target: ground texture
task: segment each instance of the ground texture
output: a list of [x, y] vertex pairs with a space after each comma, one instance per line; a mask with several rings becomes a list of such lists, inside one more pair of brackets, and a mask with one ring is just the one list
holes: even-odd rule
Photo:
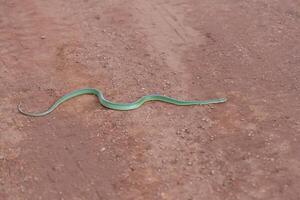
[[[59, 0], [44, 1], [40, 0], [0, 0], [0, 199], [7, 200], [63, 199], [68, 200], [118, 199], [207, 200], [300, 200], [300, 193], [300, 2], [296, 0], [76, 0], [65, 1]], [[102, 108], [94, 96], [83, 96], [67, 102], [50, 115], [42, 118], [25, 117], [17, 112], [16, 105], [21, 101], [24, 108], [31, 111], [39, 111], [48, 107], [55, 99], [69, 91], [85, 87], [94, 87], [102, 90], [108, 100], [128, 102], [146, 94], [158, 93], [182, 99], [205, 99], [219, 97], [228, 97], [228, 103], [211, 106], [180, 107], [156, 102], [146, 104], [138, 110], [127, 112], [120, 112]]]

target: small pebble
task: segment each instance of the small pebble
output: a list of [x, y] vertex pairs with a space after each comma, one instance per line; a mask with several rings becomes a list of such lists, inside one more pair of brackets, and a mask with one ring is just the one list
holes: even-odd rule
[[107, 149], [104, 147], [102, 149], [101, 147], [101, 152], [103, 152]]

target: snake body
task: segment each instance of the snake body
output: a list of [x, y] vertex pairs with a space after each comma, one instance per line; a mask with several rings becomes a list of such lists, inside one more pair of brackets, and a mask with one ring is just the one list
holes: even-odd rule
[[124, 111], [136, 109], [138, 108], [146, 102], [151, 101], [160, 101], [181, 106], [196, 105], [202, 105], [222, 103], [226, 101], [226, 99], [224, 98], [215, 99], [211, 99], [203, 101], [183, 101], [172, 98], [166, 96], [158, 95], [147, 95], [140, 98], [134, 102], [130, 103], [116, 103], [106, 100], [103, 95], [102, 92], [96, 89], [92, 88], [83, 88], [85, 89], [81, 89], [75, 90], [61, 97], [48, 108], [48, 110], [41, 112], [36, 113], [26, 112], [22, 110], [20, 105], [19, 103], [18, 108], [19, 112], [23, 114], [28, 116], [37, 117], [44, 116], [50, 113], [61, 104], [66, 101], [70, 99], [81, 95], [88, 94], [94, 95], [97, 96], [99, 101], [101, 105], [107, 108], [115, 110], [119, 110]]

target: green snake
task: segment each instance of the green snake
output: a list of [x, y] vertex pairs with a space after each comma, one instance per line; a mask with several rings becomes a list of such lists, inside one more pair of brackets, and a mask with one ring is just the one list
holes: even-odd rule
[[212, 99], [207, 100], [203, 101], [182, 101], [172, 98], [166, 96], [158, 95], [147, 95], [140, 98], [134, 102], [130, 103], [116, 103], [106, 100], [103, 95], [102, 92], [96, 89], [92, 88], [83, 88], [85, 89], [81, 89], [75, 90], [61, 97], [48, 108], [49, 109], [43, 112], [33, 113], [22, 111], [20, 103], [18, 106], [18, 111], [23, 114], [29, 116], [35, 117], [39, 117], [44, 116], [50, 113], [61, 104], [66, 101], [70, 99], [81, 95], [88, 94], [94, 95], [97, 96], [99, 101], [101, 105], [107, 108], [115, 110], [119, 110], [124, 111], [136, 109], [138, 108], [146, 102], [151, 101], [160, 101], [181, 106], [196, 105], [204, 105], [222, 103], [226, 102], [226, 98]]

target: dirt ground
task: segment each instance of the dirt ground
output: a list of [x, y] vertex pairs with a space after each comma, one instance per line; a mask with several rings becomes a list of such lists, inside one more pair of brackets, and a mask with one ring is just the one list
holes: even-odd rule
[[[300, 2], [296, 0], [169, 0], [53, 0], [49, 1], [35, 0], [0, 0], [0, 200], [33, 200], [37, 199], [82, 200], [148, 199], [181, 200], [300, 200], [300, 194]], [[107, 99], [119, 102], [130, 102], [145, 94], [157, 93], [187, 100], [227, 97], [228, 103], [209, 106], [182, 107], [156, 102], [148, 103], [137, 110], [126, 112], [108, 110], [99, 105], [96, 98], [88, 95], [77, 98], [65, 103], [47, 117], [32, 118], [21, 115], [15, 108], [20, 101], [27, 111], [42, 111], [60, 96], [70, 91], [86, 87], [100, 88]]]

